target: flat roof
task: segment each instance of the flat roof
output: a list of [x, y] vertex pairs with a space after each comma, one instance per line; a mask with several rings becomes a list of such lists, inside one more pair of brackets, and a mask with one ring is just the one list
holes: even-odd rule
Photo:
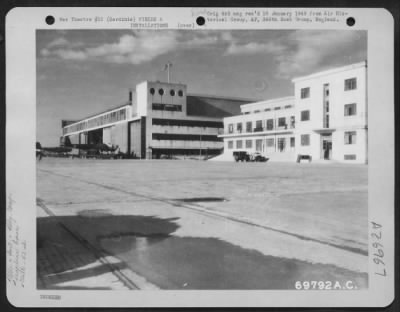
[[296, 82], [304, 80], [312, 79], [317, 78], [321, 76], [324, 76], [333, 74], [344, 71], [351, 70], [362, 67], [367, 67], [367, 61], [363, 61], [363, 62], [356, 63], [344, 66], [333, 68], [315, 73], [313, 73], [309, 75], [297, 77], [292, 79], [292, 82]]
[[284, 97], [266, 100], [261, 101], [253, 103], [245, 104], [241, 105], [241, 109], [257, 107], [257, 106], [266, 105], [276, 104], [284, 102], [288, 102], [293, 101], [294, 103], [295, 97], [293, 96], [286, 96], [288, 97]]

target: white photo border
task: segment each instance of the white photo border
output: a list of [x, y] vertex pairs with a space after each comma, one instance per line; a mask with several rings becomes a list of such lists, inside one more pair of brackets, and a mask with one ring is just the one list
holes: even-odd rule
[[[46, 16], [51, 15], [57, 18], [61, 16], [161, 16], [169, 25], [169, 29], [177, 29], [177, 23], [194, 23], [196, 17], [206, 13], [208, 8], [43, 8], [14, 8], [6, 15], [6, 177], [7, 221], [11, 220], [19, 230], [19, 239], [26, 241], [23, 283], [15, 285], [7, 279], [7, 297], [11, 304], [21, 307], [230, 307], [381, 307], [389, 305], [394, 299], [394, 149], [394, 19], [388, 10], [376, 8], [340, 8], [340, 10], [355, 18], [356, 23], [350, 30], [366, 30], [368, 34], [368, 117], [369, 146], [368, 155], [368, 198], [369, 238], [374, 231], [372, 222], [381, 225], [382, 243], [385, 247], [385, 277], [375, 274], [378, 265], [374, 262], [374, 249], [370, 239], [369, 250], [369, 290], [349, 291], [274, 290], [236, 291], [199, 291], [195, 290], [175, 291], [84, 291], [80, 290], [54, 291], [36, 289], [36, 162], [34, 157], [25, 157], [34, 154], [33, 148], [36, 138], [36, 29], [129, 29], [129, 22], [112, 24], [88, 22], [74, 23], [70, 22], [47, 25], [45, 21]], [[203, 26], [195, 25], [194, 30], [239, 29], [349, 29], [343, 17], [342, 24], [309, 24], [294, 22], [288, 24], [273, 22], [247, 25], [208, 23]], [[42, 294], [60, 296], [60, 300], [44, 300]], [[302, 8], [302, 10], [320, 10], [335, 11], [339, 8]], [[242, 10], [238, 8], [209, 8], [209, 10]], [[14, 260], [7, 258], [6, 263]], [[301, 8], [283, 10], [300, 10]]]

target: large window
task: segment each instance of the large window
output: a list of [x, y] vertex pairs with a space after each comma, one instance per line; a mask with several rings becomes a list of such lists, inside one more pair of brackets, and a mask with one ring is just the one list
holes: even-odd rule
[[228, 149], [233, 149], [233, 141], [228, 141]]
[[283, 127], [286, 126], [286, 118], [284, 117], [280, 117], [282, 118], [278, 118], [278, 125], [279, 127]]
[[290, 126], [291, 128], [295, 128], [295, 116], [291, 116], [290, 119]]
[[310, 144], [310, 135], [306, 134], [302, 135], [301, 136], [301, 146], [309, 146]]
[[345, 144], [356, 144], [356, 131], [348, 131], [350, 132], [345, 132], [344, 135]]
[[65, 134], [73, 132], [80, 131], [100, 126], [111, 123], [117, 122], [123, 120], [127, 118], [126, 108], [121, 108], [121, 109], [98, 116], [94, 117], [75, 123], [69, 125], [64, 127], [63, 132]]
[[237, 132], [241, 133], [242, 131], [242, 123], [237, 123]]
[[262, 120], [257, 120], [256, 122], [256, 126], [254, 130], [255, 132], [259, 132], [263, 130], [262, 127]]
[[301, 121], [306, 121], [310, 120], [310, 111], [308, 110], [304, 110], [306, 111], [301, 111]]
[[262, 139], [257, 139], [256, 142], [256, 151], [261, 152], [262, 150]]
[[352, 78], [350, 79], [346, 79], [344, 82], [344, 89], [345, 91], [357, 89], [357, 80], [356, 78]]
[[267, 147], [274, 147], [274, 138], [270, 138], [266, 140], [266, 143]]
[[273, 130], [274, 126], [274, 120], [272, 119], [268, 119], [267, 122], [267, 130]]
[[246, 140], [245, 143], [246, 148], [249, 148], [247, 149], [252, 148], [252, 140]]
[[285, 138], [279, 138], [277, 139], [278, 151], [281, 152], [285, 151], [286, 143], [286, 142]]
[[233, 133], [233, 124], [229, 124], [228, 127], [228, 133]]
[[152, 108], [153, 110], [170, 111], [182, 111], [182, 106], [180, 105], [169, 104], [154, 103], [152, 104]]
[[356, 115], [357, 111], [356, 113], [356, 104], [354, 103], [350, 104], [345, 104], [344, 107], [344, 116], [351, 116]]
[[241, 140], [237, 140], [236, 143], [236, 148], [239, 149], [243, 147], [243, 141]]
[[329, 122], [330, 120], [329, 115], [325, 115], [324, 120], [323, 127], [325, 128], [329, 128], [329, 124], [330, 126]]
[[251, 122], [246, 122], [246, 132], [252, 132], [252, 122], [250, 121]]
[[291, 137], [290, 140], [290, 147], [295, 147], [295, 137]]
[[302, 88], [301, 91], [301, 99], [308, 98], [310, 97], [310, 88], [308, 87], [306, 88]]

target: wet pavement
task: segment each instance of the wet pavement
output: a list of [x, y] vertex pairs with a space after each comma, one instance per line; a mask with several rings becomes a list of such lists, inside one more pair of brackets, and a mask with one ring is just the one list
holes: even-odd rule
[[349, 279], [356, 288], [367, 288], [367, 274], [354, 272], [336, 267], [332, 265], [314, 264], [299, 260], [267, 256], [256, 251], [242, 248], [214, 238], [196, 238], [178, 237], [158, 234], [145, 236], [137, 234], [103, 239], [101, 241], [101, 246], [108, 252], [114, 255], [123, 261], [133, 270], [151, 282], [164, 289], [290, 289], [294, 289], [296, 281], [327, 281], [338, 282], [344, 286]]
[[[293, 289], [296, 281], [323, 281], [338, 282], [342, 285], [349, 281], [358, 289], [365, 289], [368, 283], [367, 270], [368, 263], [366, 253], [367, 227], [362, 225], [367, 219], [367, 193], [366, 166], [314, 165], [250, 164], [246, 166], [189, 161], [139, 161], [57, 160], [45, 158], [38, 166], [38, 201], [41, 207], [51, 212], [48, 216], [38, 215], [38, 246], [49, 245], [55, 224], [61, 224], [72, 233], [76, 233], [84, 243], [103, 255], [113, 257], [117, 264], [114, 269], [123, 271], [135, 284], [166, 289]], [[64, 277], [77, 280], [95, 278], [89, 288], [96, 287], [97, 274], [106, 274], [107, 266], [93, 267], [96, 260], [77, 249], [80, 268], [73, 275], [74, 263], [64, 266], [60, 264], [51, 274], [56, 274], [60, 278], [51, 280], [42, 288], [72, 287], [61, 283]], [[43, 281], [41, 259], [46, 250], [38, 248], [39, 279]], [[105, 289], [113, 288], [101, 285]]]

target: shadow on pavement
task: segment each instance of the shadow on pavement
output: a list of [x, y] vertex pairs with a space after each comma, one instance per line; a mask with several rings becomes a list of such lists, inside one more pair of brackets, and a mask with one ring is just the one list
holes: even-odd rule
[[109, 267], [97, 261], [94, 254], [62, 227], [60, 223], [73, 233], [79, 233], [80, 239], [106, 254], [114, 255], [118, 260], [115, 266], [119, 269], [129, 268], [150, 282], [164, 289], [294, 289], [296, 281], [338, 281], [343, 287], [348, 280], [359, 289], [365, 289], [368, 285], [368, 277], [366, 273], [353, 272], [333, 265], [311, 263], [298, 260], [265, 255], [255, 250], [246, 249], [213, 237], [183, 237], [171, 235], [180, 227], [174, 222], [177, 218], [162, 219], [152, 216], [129, 215], [121, 216], [110, 215], [106, 210], [81, 211], [78, 216], [63, 216], [38, 218], [38, 288], [59, 289], [90, 289], [107, 287], [111, 284], [110, 280], [101, 283], [98, 277], [109, 271]]
[[[110, 266], [100, 263], [91, 249], [87, 247], [88, 243], [97, 250], [101, 250], [100, 241], [105, 238], [110, 239], [117, 244], [126, 235], [148, 236], [154, 238], [154, 243], [166, 238], [180, 227], [174, 222], [178, 218], [163, 219], [151, 216], [137, 216], [127, 215], [119, 216], [108, 214], [104, 211], [96, 210], [83, 211], [77, 216], [51, 216], [37, 219], [37, 262], [38, 278], [37, 285], [38, 289], [109, 289], [108, 285], [99, 285], [95, 279], [89, 279], [110, 272]], [[113, 263], [112, 268], [120, 270], [127, 267], [125, 262]], [[88, 287], [87, 284], [93, 284], [93, 287]]]

